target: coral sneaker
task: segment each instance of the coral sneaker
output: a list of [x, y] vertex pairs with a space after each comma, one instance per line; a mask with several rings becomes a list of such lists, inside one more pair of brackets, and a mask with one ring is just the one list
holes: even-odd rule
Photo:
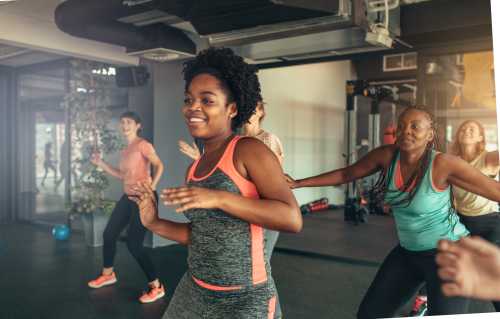
[[159, 287], [155, 287], [150, 285], [147, 292], [146, 290], [139, 299], [141, 303], [151, 303], [161, 298], [165, 295], [165, 291], [164, 287], [161, 283]]
[[103, 274], [101, 275], [97, 278], [89, 282], [88, 281], [88, 286], [92, 288], [100, 288], [104, 286], [111, 285], [117, 282], [117, 278], [114, 272], [109, 275], [105, 275]]

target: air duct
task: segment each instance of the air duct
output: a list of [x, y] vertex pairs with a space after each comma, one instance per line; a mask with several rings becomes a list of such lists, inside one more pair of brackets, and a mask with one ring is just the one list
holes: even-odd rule
[[[162, 23], [157, 23], [139, 27], [126, 23], [118, 21], [121, 17], [137, 14], [150, 10], [147, 3], [132, 6], [124, 5], [122, 0], [89, 0], [85, 1], [75, 0], [67, 0], [56, 7], [55, 14], [55, 23], [62, 31], [74, 36], [126, 47], [129, 53], [138, 52], [147, 52], [151, 50], [164, 50], [161, 52], [170, 52], [176, 54], [176, 57], [191, 56], [196, 53], [196, 47], [192, 40], [182, 31]], [[182, 13], [183, 7], [175, 3], [168, 10]]]

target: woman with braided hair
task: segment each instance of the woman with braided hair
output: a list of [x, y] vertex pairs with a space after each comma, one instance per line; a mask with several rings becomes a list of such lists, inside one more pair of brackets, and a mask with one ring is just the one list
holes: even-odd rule
[[391, 205], [400, 242], [386, 257], [375, 278], [365, 295], [358, 311], [358, 318], [371, 318], [390, 317], [396, 315], [399, 309], [414, 296], [422, 284], [426, 284], [428, 295], [429, 315], [436, 315], [466, 313], [468, 304], [467, 299], [444, 296], [440, 288], [442, 281], [438, 276], [435, 259], [437, 243], [442, 239], [455, 241], [469, 234], [453, 208], [451, 185], [458, 186], [466, 190], [496, 201], [500, 201], [500, 184], [484, 175], [461, 159], [452, 155], [440, 153], [435, 150], [436, 140], [436, 133], [431, 115], [423, 109], [411, 107], [405, 110], [398, 119], [396, 145], [385, 145], [373, 150], [353, 165], [316, 176], [298, 180], [288, 179], [291, 188], [339, 185], [382, 171], [373, 191], [384, 198], [385, 202]]
[[237, 136], [234, 132], [244, 124], [252, 115], [261, 96], [256, 67], [250, 65], [227, 48], [211, 48], [199, 53], [196, 58], [184, 63], [185, 99], [182, 111], [191, 135], [204, 143], [204, 153], [187, 169], [186, 186], [166, 189], [161, 192], [161, 200], [167, 205], [177, 205], [176, 211], [184, 214], [190, 222], [183, 224], [165, 220], [158, 217], [154, 194], [147, 184], [141, 183], [136, 188], [142, 223], [148, 228], [163, 237], [188, 245], [188, 270], [177, 287], [163, 319], [205, 318], [218, 319], [234, 318], [265, 319], [274, 317], [276, 301], [275, 297], [276, 291], [264, 245], [264, 228], [288, 232], [297, 232], [301, 230], [302, 220], [298, 205], [286, 182], [278, 159], [267, 146], [257, 139]]

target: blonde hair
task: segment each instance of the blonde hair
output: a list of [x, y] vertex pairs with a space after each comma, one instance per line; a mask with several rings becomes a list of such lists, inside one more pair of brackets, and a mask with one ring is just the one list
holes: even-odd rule
[[483, 138], [482, 141], [478, 142], [476, 146], [476, 150], [477, 150], [476, 156], [482, 153], [485, 149], [486, 145], [486, 141], [485, 130], [482, 124], [479, 122], [475, 120], [466, 120], [459, 126], [455, 134], [455, 138], [453, 143], [451, 147], [451, 152], [452, 154], [457, 156], [462, 157], [459, 139], [459, 134], [463, 128], [466, 124], [473, 123], [477, 125], [479, 129], [480, 133], [480, 134]]

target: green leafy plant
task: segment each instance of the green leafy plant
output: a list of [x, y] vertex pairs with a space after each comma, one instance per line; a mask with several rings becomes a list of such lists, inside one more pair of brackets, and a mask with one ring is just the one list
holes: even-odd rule
[[111, 213], [115, 202], [104, 197], [105, 191], [109, 184], [108, 176], [102, 170], [90, 163], [91, 155], [95, 152], [109, 154], [117, 151], [124, 145], [115, 130], [110, 129], [111, 117], [110, 107], [114, 90], [115, 91], [113, 79], [102, 74], [101, 70], [107, 70], [108, 66], [100, 63], [75, 59], [70, 62], [70, 89], [62, 104], [67, 110], [70, 117], [71, 127], [71, 146], [77, 155], [72, 158], [71, 164], [73, 170], [79, 172], [78, 179], [72, 187], [72, 201], [68, 208], [71, 213], [94, 213], [98, 212]]

